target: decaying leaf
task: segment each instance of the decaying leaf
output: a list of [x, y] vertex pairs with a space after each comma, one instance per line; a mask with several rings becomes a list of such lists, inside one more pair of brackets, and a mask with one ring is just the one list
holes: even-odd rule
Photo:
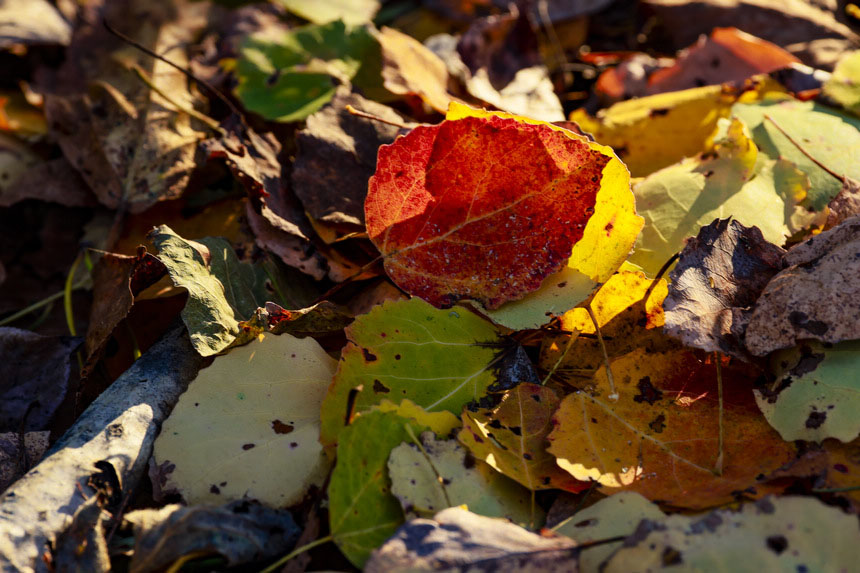
[[785, 263], [790, 266], [775, 276], [768, 284], [755, 306], [746, 333], [746, 346], [753, 355], [762, 356], [776, 349], [794, 346], [797, 340], [813, 339], [831, 343], [842, 341], [860, 339], [860, 283], [857, 279], [860, 274], [860, 218], [855, 217], [798, 245], [786, 254]]
[[143, 509], [124, 514], [123, 519], [134, 526], [134, 550], [129, 568], [129, 572], [136, 573], [167, 569], [185, 556], [221, 556], [230, 567], [278, 556], [291, 548], [300, 532], [289, 511], [270, 508], [248, 500], [237, 500], [221, 506], [199, 506], [185, 507], [174, 504], [157, 509]]
[[458, 438], [476, 458], [483, 460], [496, 470], [532, 490], [549, 489], [561, 489], [577, 492], [586, 488], [587, 484], [572, 478], [556, 465], [554, 457], [546, 452], [547, 439], [551, 428], [552, 417], [559, 404], [559, 399], [553, 390], [536, 384], [524, 383], [507, 392], [498, 406], [490, 409], [464, 410], [462, 416], [464, 429], [460, 431]]
[[776, 380], [771, 387], [755, 391], [756, 401], [770, 424], [775, 428], [786, 441], [801, 440], [820, 442], [826, 438], [835, 438], [848, 443], [860, 435], [860, 422], [856, 414], [859, 406], [860, 380], [856, 374], [860, 368], [860, 341], [849, 341], [826, 346], [814, 341], [805, 341], [798, 347], [775, 353], [770, 361], [776, 366]]
[[71, 371], [71, 354], [80, 345], [81, 339], [70, 337], [49, 337], [11, 327], [0, 327], [0, 355], [3, 359], [0, 363], [0, 432], [38, 431], [46, 429], [67, 393]]
[[334, 360], [312, 338], [298, 339], [284, 333], [280, 336], [266, 335], [261, 341], [233, 349], [229, 354], [219, 357], [193, 381], [163, 425], [161, 434], [155, 444], [153, 456], [156, 464], [173, 466], [161, 490], [177, 490], [189, 503], [216, 502], [252, 497], [276, 507], [284, 507], [299, 502], [312, 485], [321, 485], [330, 464], [318, 442], [320, 405], [335, 368]]
[[292, 172], [292, 188], [310, 216], [329, 223], [364, 225], [364, 202], [367, 192], [367, 182], [376, 169], [377, 151], [381, 145], [391, 143], [398, 133], [399, 127], [356, 116], [347, 111], [346, 105], [396, 124], [402, 123], [400, 116], [388, 107], [366, 99], [344, 88], [339, 88], [329, 105], [309, 117], [305, 128], [296, 134], [298, 149]]
[[571, 540], [562, 536], [549, 537], [533, 533], [501, 519], [480, 516], [461, 508], [450, 508], [439, 513], [432, 519], [415, 519], [403, 526], [396, 535], [374, 552], [365, 569], [369, 573], [404, 573], [408, 571], [492, 572], [503, 573], [521, 572], [526, 573], [570, 573], [578, 571], [577, 559], [579, 550]]
[[387, 463], [391, 450], [404, 442], [412, 442], [411, 435], [418, 436], [425, 428], [412, 419], [402, 417], [392, 412], [373, 411], [358, 416], [356, 420], [342, 431], [339, 437], [336, 466], [332, 474], [328, 490], [330, 526], [331, 533], [338, 547], [356, 567], [362, 567], [374, 549], [380, 546], [403, 523], [403, 512], [397, 499], [391, 494]]
[[[208, 5], [186, 2], [181, 8], [137, 0], [123, 0], [86, 6], [75, 31], [63, 66], [55, 79], [60, 88], [46, 96], [45, 109], [49, 124], [69, 162], [77, 169], [103, 205], [140, 212], [159, 201], [176, 198], [183, 192], [193, 169], [196, 145], [204, 137], [202, 127], [183, 110], [195, 108], [195, 97], [189, 89], [188, 79], [180, 70], [188, 65], [187, 47], [204, 24]], [[121, 31], [176, 65], [179, 69], [127, 45], [110, 34], [102, 24], [103, 18]]]
[[408, 399], [430, 412], [446, 410], [458, 414], [464, 405], [482, 398], [496, 378], [492, 370], [504, 348], [498, 333], [492, 324], [464, 308], [437, 310], [419, 298], [403, 301], [385, 302], [355, 320], [345, 331], [349, 342], [342, 352], [337, 371], [322, 407], [322, 428], [320, 438], [325, 445], [332, 445], [338, 441], [338, 434], [353, 413], [361, 413], [386, 399], [399, 403], [402, 399]]
[[20, 44], [38, 45], [43, 44], [51, 44], [68, 45], [71, 40], [72, 30], [70, 24], [52, 4], [46, 0], [6, 0], [2, 7], [2, 23], [0, 23], [0, 46], [4, 49]]
[[438, 306], [449, 306], [463, 297], [477, 300], [491, 309], [538, 289], [543, 279], [564, 266], [594, 210], [603, 170], [610, 159], [575, 134], [543, 125], [532, 125], [506, 118], [491, 116], [448, 120], [436, 126], [419, 126], [390, 146], [381, 147], [376, 174], [371, 178], [365, 210], [369, 235], [384, 257], [386, 271], [400, 287]]
[[611, 389], [604, 369], [594, 376], [592, 389], [577, 391], [564, 398], [554, 418], [555, 428], [549, 437], [549, 453], [557, 457], [559, 465], [579, 480], [593, 480], [614, 491], [637, 491], [649, 499], [681, 507], [700, 508], [718, 505], [742, 496], [759, 497], [770, 490], [766, 480], [769, 474], [793, 458], [795, 448], [780, 439], [776, 432], [758, 416], [746, 372], [724, 364], [722, 371], [725, 398], [723, 418], [724, 446], [721, 461], [719, 447], [720, 423], [715, 365], [703, 363], [697, 355], [681, 350], [653, 353], [639, 349], [611, 363], [619, 399], [615, 401], [608, 399]]
[[206, 238], [198, 242], [186, 240], [174, 233], [169, 227], [162, 225], [152, 231], [150, 238], [159, 250], [159, 260], [164, 264], [171, 279], [176, 285], [187, 289], [189, 293], [188, 301], [182, 312], [182, 317], [189, 331], [194, 346], [202, 356], [214, 355], [230, 346], [240, 334], [239, 321], [252, 317], [257, 308], [264, 306], [268, 294], [265, 289], [265, 280], [261, 269], [239, 261], [229, 243], [223, 239]]
[[329, 301], [323, 301], [307, 308], [296, 310], [287, 310], [274, 303], [266, 302], [267, 321], [269, 330], [275, 334], [289, 333], [298, 337], [341, 331], [353, 321], [354, 317], [339, 306]]
[[76, 170], [63, 157], [43, 162], [35, 162], [35, 158], [15, 145], [8, 145], [12, 140], [3, 134], [0, 138], [0, 197], [0, 207], [6, 207], [24, 200], [33, 199], [58, 203], [67, 206], [77, 206], [92, 207], [98, 204], [95, 197]]
[[855, 563], [858, 526], [855, 518], [834, 507], [827, 506], [817, 499], [805, 497], [768, 498], [742, 505], [740, 511], [718, 510], [702, 516], [673, 515], [660, 520], [643, 522], [638, 529], [606, 563], [602, 570], [611, 573], [643, 572], [672, 567], [682, 571], [724, 570], [769, 571], [850, 571]]
[[[641, 521], [645, 519], [656, 521], [666, 516], [657, 506], [636, 492], [620, 492], [600, 500], [588, 507], [577, 512], [553, 530], [557, 533], [571, 538], [579, 545], [633, 534]], [[579, 561], [580, 570], [586, 573], [599, 571], [602, 563], [619, 548], [623, 546], [622, 540], [583, 548]]]
[[674, 269], [670, 274], [671, 284], [664, 304], [666, 321], [664, 332], [681, 340], [683, 344], [710, 352], [717, 351], [743, 359], [749, 358], [742, 340], [753, 305], [770, 279], [782, 268], [783, 249], [764, 240], [759, 230], [729, 219], [718, 219], [701, 230], [697, 237], [688, 240]]
[[37, 464], [47, 449], [49, 444], [50, 432], [46, 430], [22, 433], [17, 431], [0, 433], [0, 492], [5, 491], [7, 487]]
[[432, 432], [426, 432], [420, 436], [421, 444], [404, 443], [392, 450], [388, 462], [389, 474], [392, 482], [391, 491], [400, 501], [406, 515], [429, 517], [446, 508], [464, 505], [477, 515], [506, 518], [522, 526], [536, 528], [543, 523], [543, 510], [535, 507], [530, 492], [499, 473], [483, 462], [472, 458], [466, 449], [453, 440], [437, 440]]

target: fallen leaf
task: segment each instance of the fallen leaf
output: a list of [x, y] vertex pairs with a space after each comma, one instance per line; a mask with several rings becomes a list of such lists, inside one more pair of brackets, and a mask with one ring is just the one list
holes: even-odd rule
[[677, 252], [682, 249], [686, 238], [698, 234], [700, 228], [711, 223], [714, 219], [732, 217], [747, 227], [758, 226], [765, 240], [778, 245], [814, 218], [801, 206], [810, 189], [807, 176], [785, 159], [766, 161], [741, 121], [734, 118], [720, 124], [721, 131], [714, 145], [713, 152], [687, 159], [650, 175], [634, 187], [638, 208], [647, 221], [630, 261], [652, 275]]
[[504, 346], [498, 333], [492, 324], [463, 308], [438, 310], [418, 298], [403, 301], [386, 302], [373, 308], [367, 315], [359, 316], [346, 330], [348, 344], [342, 350], [338, 368], [322, 407], [322, 427], [320, 439], [327, 446], [339, 441], [338, 437], [351, 413], [363, 413], [386, 398], [396, 403], [408, 399], [430, 412], [446, 410], [458, 415], [464, 405], [482, 398], [496, 378], [493, 369]]
[[334, 96], [336, 83], [348, 83], [358, 74], [361, 67], [377, 47], [374, 39], [366, 27], [347, 27], [343, 21], [337, 20], [324, 24], [312, 24], [283, 33], [260, 32], [246, 38], [239, 49], [240, 55], [236, 65], [238, 84], [235, 89], [236, 95], [246, 108], [270, 120], [292, 122], [304, 119], [324, 106]]
[[753, 355], [763, 356], [776, 349], [794, 346], [800, 339], [813, 339], [831, 343], [860, 338], [860, 308], [857, 304], [860, 285], [856, 279], [860, 271], [860, 259], [856, 256], [860, 243], [860, 218], [855, 217], [798, 245], [785, 255], [785, 264], [789, 266], [772, 278], [754, 307], [746, 332], [745, 344]]
[[[836, 110], [813, 102], [803, 102], [782, 97], [771, 97], [757, 103], [740, 103], [732, 106], [732, 114], [744, 122], [760, 152], [774, 159], [782, 159], [792, 162], [808, 177], [810, 184], [807, 197], [802, 201], [801, 205], [820, 212], [842, 189], [843, 183], [815, 163], [807, 153], [828, 167], [830, 171], [860, 181], [860, 168], [854, 159], [855, 150], [860, 149], [860, 118], [842, 114]], [[785, 135], [783, 129], [795, 142], [802, 142], [803, 151]]]
[[389, 573], [413, 571], [490, 572], [507, 573], [511, 572], [533, 573], [542, 572], [557, 573], [578, 571], [577, 561], [579, 550], [569, 538], [559, 536], [549, 537], [532, 533], [505, 520], [477, 515], [464, 509], [455, 507], [440, 512], [432, 519], [414, 519], [399, 529], [395, 535], [373, 553], [365, 568], [366, 573]]
[[536, 384], [522, 383], [506, 393], [497, 408], [465, 409], [462, 415], [464, 427], [457, 437], [477, 459], [483, 460], [496, 470], [531, 490], [556, 489], [578, 492], [588, 487], [587, 483], [572, 479], [556, 465], [554, 457], [546, 452], [547, 439], [551, 429], [552, 417], [559, 404], [559, 399], [553, 390]]
[[129, 572], [136, 573], [167, 569], [186, 557], [220, 556], [228, 567], [269, 559], [288, 551], [295, 543], [300, 532], [289, 511], [270, 508], [248, 500], [237, 500], [221, 506], [203, 506], [185, 507], [173, 504], [156, 509], [143, 509], [124, 514], [123, 519], [134, 526], [134, 549], [129, 567]]
[[709, 36], [703, 36], [693, 45], [682, 51], [674, 66], [657, 70], [649, 76], [648, 89], [649, 94], [677, 91], [697, 87], [732, 82], [739, 83], [748, 78], [760, 73], [768, 73], [801, 61], [778, 46], [733, 27], [713, 28]]
[[671, 285], [664, 303], [666, 321], [665, 333], [678, 339], [685, 345], [710, 352], [718, 351], [747, 361], [749, 356], [743, 343], [744, 332], [752, 312], [751, 308], [769, 281], [782, 267], [783, 249], [764, 240], [758, 228], [745, 226], [729, 219], [719, 219], [702, 228], [697, 237], [688, 239], [677, 264], [670, 274]]
[[[391, 143], [400, 129], [394, 125], [404, 122], [399, 115], [388, 107], [366, 99], [344, 88], [339, 88], [329, 105], [307, 118], [306, 127], [296, 134], [298, 149], [292, 172], [292, 188], [311, 217], [326, 222], [364, 226], [364, 202], [367, 192], [367, 182], [376, 169], [377, 151], [381, 145]], [[357, 116], [347, 110], [346, 105], [396, 124], [391, 125]]]
[[175, 285], [187, 289], [189, 294], [188, 302], [182, 312], [182, 318], [188, 329], [195, 349], [203, 356], [211, 356], [224, 350], [232, 344], [240, 333], [239, 321], [252, 317], [256, 309], [263, 306], [266, 301], [265, 279], [261, 269], [239, 261], [228, 242], [217, 238], [206, 238], [198, 242], [186, 240], [174, 233], [169, 227], [163, 225], [153, 229], [150, 238], [159, 250], [159, 257]]
[[18, 181], [34, 167], [40, 164], [39, 157], [26, 145], [13, 136], [0, 132], [0, 206], [6, 206], [11, 205], [27, 197], [27, 191], [19, 186]]
[[[185, 3], [181, 9], [135, 0], [125, 0], [86, 7], [67, 51], [65, 61], [53, 82], [61, 87], [45, 96], [45, 110], [50, 129], [56, 136], [66, 158], [80, 173], [103, 205], [139, 213], [159, 201], [176, 198], [182, 194], [195, 167], [194, 156], [197, 143], [204, 138], [202, 127], [183, 110], [195, 108], [196, 98], [189, 89], [187, 78], [180, 70], [189, 64], [186, 48], [205, 23], [208, 5]], [[179, 69], [128, 46], [109, 33], [101, 23], [103, 19], [176, 65]]]
[[[858, 528], [855, 518], [814, 498], [790, 496], [764, 499], [742, 505], [739, 511], [717, 510], [705, 515], [674, 515], [658, 520], [644, 522], [635, 533], [626, 540], [623, 547], [611, 556], [602, 569], [608, 573], [653, 571], [662, 567], [679, 566], [683, 570], [807, 571], [840, 570], [848, 571], [854, 566]], [[820, 550], [825, 546], [829, 549], [825, 553]]]
[[357, 25], [369, 23], [381, 6], [378, 0], [277, 0], [277, 2], [290, 12], [295, 14], [315, 24], [324, 24], [338, 20], [348, 25]]
[[72, 207], [92, 207], [98, 204], [95, 197], [79, 175], [64, 158], [60, 158], [31, 164], [31, 158], [25, 155], [16, 157], [14, 153], [9, 154], [0, 150], [0, 157], [14, 159], [16, 163], [14, 168], [4, 169], [0, 174], [9, 184], [0, 185], [0, 207], [5, 207], [27, 199], [33, 199], [57, 203]]
[[391, 450], [405, 442], [411, 442], [410, 433], [416, 436], [426, 429], [414, 421], [391, 412], [372, 411], [359, 416], [340, 433], [337, 451], [337, 461], [328, 487], [330, 532], [338, 548], [356, 567], [362, 568], [373, 550], [381, 545], [403, 522], [403, 512], [397, 499], [391, 494], [387, 463]]
[[[589, 304], [600, 328], [608, 356], [615, 359], [637, 348], [643, 348], [653, 352], [676, 347], [676, 343], [663, 333], [664, 315], [662, 305], [667, 293], [666, 281], [662, 279], [655, 285], [653, 280], [647, 279], [643, 273], [634, 271], [621, 271], [609, 279], [594, 295]], [[604, 364], [603, 349], [597, 337], [594, 324], [586, 308], [574, 308], [561, 317], [559, 327], [573, 334], [549, 335], [543, 338], [539, 364], [543, 371], [552, 373], [552, 380], [565, 383], [565, 392], [571, 387], [582, 388]]]
[[219, 357], [191, 383], [164, 424], [154, 446], [154, 464], [173, 466], [161, 490], [177, 490], [189, 504], [218, 502], [252, 497], [275, 507], [286, 507], [298, 503], [312, 485], [321, 486], [330, 465], [318, 441], [320, 405], [336, 365], [313, 338], [298, 339], [285, 334], [280, 336], [266, 335], [261, 340], [232, 350], [229, 354]]
[[860, 440], [855, 440], [846, 444], [834, 439], [826, 439], [822, 444], [825, 463], [824, 470], [816, 478], [816, 489], [824, 490], [820, 493], [831, 493], [841, 497], [848, 501], [851, 509], [856, 511], [860, 505], [860, 463]]
[[449, 76], [444, 62], [414, 38], [392, 28], [383, 27], [376, 37], [381, 47], [383, 63], [382, 74], [384, 88], [394, 94], [401, 95], [417, 96], [432, 109], [444, 114], [450, 102], [456, 99], [447, 92]]
[[[636, 492], [620, 492], [607, 497], [577, 512], [565, 521], [552, 529], [558, 534], [571, 537], [579, 546], [621, 536], [626, 537], [634, 533], [642, 520], [657, 521], [666, 516], [657, 506]], [[623, 540], [583, 548], [579, 561], [580, 570], [586, 572], [595, 572], [600, 570], [600, 565], [624, 544]]]
[[836, 438], [843, 442], [849, 442], [860, 436], [860, 424], [856, 415], [860, 382], [854, 374], [860, 366], [860, 341], [851, 341], [825, 346], [815, 341], [808, 341], [795, 348], [777, 352], [770, 361], [776, 366], [776, 380], [770, 388], [755, 390], [756, 400], [765, 417], [786, 441], [800, 440], [820, 442], [827, 438]]
[[598, 142], [613, 148], [635, 178], [644, 176], [670, 165], [686, 157], [694, 156], [704, 150], [706, 140], [713, 133], [719, 118], [728, 116], [734, 97], [725, 94], [719, 86], [711, 86], [655, 95], [617, 103], [592, 117], [582, 110], [575, 111], [570, 117], [586, 132], [591, 133]]
[[403, 418], [412, 419], [420, 425], [425, 426], [431, 430], [439, 437], [447, 437], [453, 435], [454, 431], [459, 429], [462, 425], [459, 417], [446, 410], [430, 412], [408, 399], [404, 399], [397, 404], [385, 398], [379, 404], [372, 407], [370, 411], [391, 412]]
[[65, 398], [71, 372], [71, 354], [80, 345], [81, 339], [66, 336], [50, 337], [11, 327], [0, 327], [0, 353], [3, 357], [0, 367], [0, 432], [27, 432], [49, 429], [49, 424]]
[[392, 450], [388, 462], [388, 470], [392, 482], [391, 491], [399, 500], [405, 513], [412, 516], [429, 517], [448, 507], [465, 506], [478, 515], [506, 518], [522, 526], [535, 528], [541, 525], [544, 517], [542, 509], [536, 508], [529, 491], [494, 470], [482, 461], [472, 459], [467, 450], [453, 440], [437, 440], [432, 432], [426, 432], [420, 436], [421, 444], [403, 443]]
[[86, 354], [82, 374], [85, 378], [91, 371], [115, 328], [125, 319], [133, 307], [135, 296], [165, 275], [166, 269], [160, 261], [141, 247], [137, 256], [126, 256], [113, 253], [104, 253], [93, 269], [93, 304], [90, 311], [90, 316], [85, 345]]
[[469, 117], [432, 126], [419, 126], [390, 146], [381, 147], [376, 174], [371, 178], [365, 209], [369, 236], [383, 255], [386, 271], [400, 287], [438, 306], [449, 306], [463, 297], [478, 300], [491, 309], [538, 289], [543, 279], [564, 266], [593, 211], [603, 169], [610, 159], [570, 132], [494, 116], [483, 118]]
[[592, 389], [576, 391], [563, 399], [554, 419], [555, 427], [549, 438], [549, 453], [557, 457], [559, 466], [579, 480], [592, 480], [613, 491], [637, 491], [651, 500], [688, 508], [703, 508], [730, 502], [738, 496], [759, 496], [772, 490], [765, 482], [769, 474], [793, 458], [795, 453], [792, 445], [782, 441], [773, 429], [757, 415], [748, 371], [735, 367], [724, 366], [722, 370], [724, 393], [722, 474], [718, 475], [720, 426], [715, 365], [703, 363], [695, 354], [682, 350], [653, 353], [638, 349], [610, 363], [619, 399], [614, 402], [607, 397], [612, 391], [604, 369], [594, 376]]
[[823, 93], [844, 108], [856, 114], [860, 111], [860, 50], [844, 54], [837, 63], [830, 78], [823, 84]]

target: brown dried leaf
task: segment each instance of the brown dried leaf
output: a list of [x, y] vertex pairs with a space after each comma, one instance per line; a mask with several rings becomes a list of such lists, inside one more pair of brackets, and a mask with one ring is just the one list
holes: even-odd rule
[[323, 301], [308, 308], [296, 310], [287, 310], [272, 302], [266, 302], [269, 330], [275, 334], [287, 333], [300, 337], [331, 333], [340, 331], [353, 322], [354, 317], [345, 309], [329, 301]]
[[750, 358], [742, 342], [752, 306], [769, 281], [782, 267], [783, 249], [766, 241], [757, 227], [746, 227], [737, 221], [729, 219], [719, 219], [702, 228], [697, 237], [688, 239], [676, 267], [670, 274], [671, 281], [668, 294], [664, 302], [666, 333], [681, 340], [682, 344], [708, 351], [717, 351], [743, 359]]
[[78, 172], [66, 161], [63, 157], [35, 164], [15, 178], [8, 187], [0, 188], [0, 207], [5, 207], [27, 199], [35, 199], [43, 201], [52, 202], [72, 207], [91, 207], [98, 204], [95, 197]]
[[813, 339], [833, 343], [845, 340], [860, 339], [860, 283], [857, 279], [860, 273], [860, 217], [855, 217], [796, 246], [785, 255], [785, 263], [790, 266], [772, 278], [754, 307], [746, 333], [746, 346], [753, 355], [762, 356], [774, 350], [793, 346], [799, 339]]
[[296, 134], [298, 152], [293, 166], [292, 185], [294, 191], [311, 217], [330, 223], [345, 223], [364, 226], [364, 204], [368, 181], [375, 171], [377, 152], [381, 145], [391, 143], [398, 134], [398, 127], [356, 116], [345, 109], [347, 105], [397, 124], [404, 123], [399, 115], [388, 107], [364, 98], [342, 87], [338, 89], [330, 104], [307, 118], [305, 129]]

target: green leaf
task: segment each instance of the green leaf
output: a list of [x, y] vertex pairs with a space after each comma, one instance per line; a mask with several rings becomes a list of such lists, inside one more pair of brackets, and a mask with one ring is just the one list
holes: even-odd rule
[[321, 440], [325, 445], [334, 445], [344, 424], [350, 404], [354, 413], [362, 413], [386, 399], [398, 402], [406, 398], [429, 412], [446, 410], [458, 415], [465, 404], [484, 396], [488, 387], [496, 378], [492, 370], [502, 349], [502, 340], [492, 324], [464, 308], [437, 309], [417, 297], [409, 300], [389, 301], [375, 307], [367, 314], [358, 317], [345, 331], [349, 342], [343, 350], [336, 375], [323, 404]]
[[467, 459], [468, 452], [454, 440], [436, 440], [432, 432], [425, 432], [421, 437], [421, 445], [404, 443], [392, 450], [387, 464], [392, 482], [391, 491], [400, 501], [405, 512], [416, 514], [420, 517], [429, 517], [446, 508], [465, 504], [471, 512], [490, 517], [505, 517], [525, 527], [538, 527], [542, 525], [545, 517], [542, 510], [534, 505], [530, 491], [502, 475], [480, 460]]
[[860, 341], [849, 341], [826, 346], [816, 341], [810, 340], [795, 348], [777, 352], [772, 359], [773, 364], [779, 365], [774, 389], [766, 391], [756, 390], [755, 395], [759, 407], [769, 422], [786, 441], [802, 440], [819, 442], [831, 437], [848, 443], [860, 435], [860, 418], [856, 415], [860, 407], [860, 378], [857, 374], [860, 369]]
[[337, 20], [341, 20], [348, 25], [356, 25], [369, 23], [381, 6], [378, 0], [275, 0], [287, 10], [315, 24], [324, 24]]
[[[636, 492], [620, 492], [600, 500], [594, 504], [578, 512], [553, 529], [557, 533], [571, 538], [579, 544], [584, 544], [620, 536], [627, 536], [633, 534], [641, 520], [646, 519], [656, 521], [666, 516], [657, 506]], [[587, 573], [599, 571], [599, 566], [622, 545], [622, 540], [617, 542], [600, 544], [585, 548], [580, 555], [580, 571]]]
[[860, 534], [856, 517], [849, 515], [814, 498], [802, 497], [764, 498], [756, 503], [743, 504], [740, 511], [718, 510], [705, 515], [675, 515], [650, 523], [650, 527], [641, 526], [607, 562], [601, 570], [606, 573], [656, 571], [666, 569], [679, 572], [708, 571], [743, 572], [850, 571], [856, 568], [857, 541]]
[[206, 238], [198, 242], [183, 239], [167, 226], [163, 224], [152, 231], [150, 238], [159, 250], [158, 258], [165, 266], [173, 283], [188, 290], [189, 297], [181, 316], [189, 332], [193, 346], [203, 356], [211, 356], [228, 348], [237, 338], [240, 333], [239, 321], [249, 319], [257, 308], [265, 305], [267, 294], [265, 288], [265, 273], [259, 268], [240, 262], [229, 243], [220, 238]]
[[266, 119], [286, 122], [302, 120], [319, 109], [333, 98], [337, 84], [352, 81], [362, 68], [362, 62], [377, 63], [380, 57], [378, 44], [366, 27], [347, 28], [341, 20], [322, 25], [310, 25], [296, 29], [278, 37], [263, 33], [249, 36], [242, 44], [236, 70], [238, 81], [236, 94], [246, 108], [261, 115]]
[[710, 224], [714, 219], [732, 217], [745, 225], [758, 227], [767, 241], [781, 245], [787, 236], [805, 226], [813, 216], [798, 207], [798, 200], [807, 193], [808, 181], [792, 164], [783, 160], [771, 160], [761, 155], [740, 120], [721, 121], [722, 132], [715, 143], [713, 152], [684, 160], [650, 175], [634, 187], [638, 212], [647, 220], [630, 261], [643, 269], [652, 277], [674, 253], [682, 249], [686, 238], [697, 235], [701, 227]]
[[156, 465], [176, 466], [166, 477], [165, 490], [178, 490], [189, 503], [220, 503], [249, 496], [276, 507], [285, 507], [300, 502], [311, 485], [322, 485], [330, 465], [318, 440], [320, 405], [337, 364], [313, 338], [298, 339], [284, 333], [279, 336], [269, 335], [218, 358], [191, 383], [164, 424], [153, 449]]
[[[732, 109], [732, 114], [744, 121], [761, 152], [773, 159], [783, 158], [795, 164], [799, 170], [808, 176], [810, 184], [808, 196], [801, 204], [820, 212], [842, 189], [842, 181], [835, 178], [817, 165], [780, 131], [780, 126], [813, 157], [836, 173], [860, 180], [860, 164], [855, 160], [860, 150], [860, 119], [842, 114], [835, 110], [813, 102], [801, 102], [793, 99], [785, 100], [767, 99], [759, 103], [751, 104], [736, 104]], [[779, 125], [765, 119], [766, 114]]]
[[860, 111], [860, 51], [855, 51], [846, 54], [839, 60], [831, 76], [823, 85], [824, 94], [848, 110], [856, 114]]
[[372, 552], [394, 533], [405, 519], [398, 500], [391, 494], [387, 463], [391, 450], [405, 442], [411, 441], [410, 433], [416, 436], [426, 429], [414, 421], [389, 412], [372, 411], [360, 416], [341, 432], [337, 453], [337, 462], [328, 487], [330, 530], [337, 546], [355, 566], [361, 568]]

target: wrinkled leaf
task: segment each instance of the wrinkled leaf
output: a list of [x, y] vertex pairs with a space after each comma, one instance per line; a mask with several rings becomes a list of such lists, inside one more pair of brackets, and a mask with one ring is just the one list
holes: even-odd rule
[[432, 519], [415, 519], [403, 526], [397, 533], [373, 554], [365, 569], [366, 573], [389, 573], [413, 571], [428, 571], [520, 573], [574, 573], [578, 571], [577, 562], [578, 548], [567, 538], [538, 535], [501, 519], [480, 516], [461, 508], [450, 508], [439, 513]]
[[571, 478], [556, 465], [554, 457], [546, 452], [547, 439], [551, 429], [552, 416], [559, 404], [559, 399], [554, 391], [536, 384], [523, 383], [505, 394], [499, 406], [491, 409], [464, 410], [462, 416], [464, 427], [457, 437], [477, 459], [483, 460], [496, 470], [532, 490], [549, 489], [561, 489], [576, 492], [586, 488], [587, 484]]
[[261, 341], [233, 349], [229, 354], [219, 357], [192, 382], [165, 423], [154, 447], [154, 458], [157, 465], [174, 465], [162, 490], [178, 490], [189, 503], [218, 502], [249, 497], [277, 507], [289, 506], [300, 501], [311, 485], [320, 485], [325, 478], [329, 464], [318, 441], [320, 404], [335, 368], [334, 360], [311, 338], [299, 339], [286, 334], [280, 336], [266, 335]]
[[476, 514], [491, 517], [504, 517], [522, 526], [535, 528], [543, 523], [543, 511], [533, 505], [530, 492], [497, 472], [483, 462], [471, 458], [467, 450], [453, 440], [436, 440], [432, 432], [426, 432], [420, 436], [421, 445], [404, 443], [393, 449], [388, 461], [388, 468], [392, 483], [391, 491], [399, 500], [405, 512], [422, 517], [431, 517], [437, 512], [450, 507], [464, 505]]
[[796, 497], [765, 498], [755, 503], [744, 504], [739, 511], [719, 510], [703, 516], [674, 515], [657, 521], [646, 521], [607, 562], [603, 570], [608, 573], [622, 572], [627, 573], [651, 571], [665, 567], [681, 571], [849, 571], [855, 566], [858, 529], [856, 518], [812, 498]]
[[267, 323], [269, 330], [275, 334], [289, 333], [295, 336], [306, 336], [341, 331], [353, 321], [353, 316], [347, 312], [341, 307], [329, 301], [323, 301], [308, 308], [296, 310], [287, 310], [274, 303], [266, 303]]
[[801, 440], [820, 442], [826, 438], [835, 438], [848, 443], [860, 435], [860, 422], [856, 413], [860, 404], [860, 377], [856, 376], [860, 368], [860, 341], [851, 341], [826, 346], [809, 340], [798, 347], [776, 353], [771, 360], [777, 367], [777, 379], [771, 388], [756, 391], [756, 400], [765, 417], [786, 441]]
[[754, 303], [768, 282], [782, 267], [783, 249], [764, 240], [757, 227], [750, 228], [729, 219], [718, 220], [701, 229], [697, 237], [688, 240], [674, 269], [670, 274], [671, 284], [664, 304], [666, 321], [665, 333], [680, 339], [683, 344], [710, 352], [717, 351], [747, 360], [748, 355], [743, 343], [743, 336]]
[[774, 350], [793, 346], [797, 340], [812, 339], [833, 343], [845, 340], [860, 339], [860, 307], [856, 304], [860, 296], [860, 257], [856, 256], [860, 248], [860, 218], [855, 217], [798, 245], [786, 254], [785, 263], [790, 266], [778, 274], [770, 281], [754, 307], [746, 333], [746, 345], [753, 355], [762, 356]]
[[195, 349], [203, 356], [214, 355], [230, 346], [240, 334], [239, 321], [253, 316], [256, 309], [264, 305], [267, 297], [264, 275], [260, 269], [239, 261], [229, 243], [223, 239], [213, 238], [202, 239], [199, 243], [183, 239], [163, 224], [152, 231], [150, 238], [159, 250], [159, 260], [163, 263], [175, 285], [186, 288], [189, 294], [188, 302], [182, 312], [182, 318], [188, 329]]
[[323, 404], [321, 441], [329, 446], [338, 441], [338, 435], [351, 413], [361, 413], [386, 399], [399, 403], [402, 399], [408, 399], [430, 412], [445, 410], [458, 414], [465, 404], [483, 397], [496, 377], [492, 371], [502, 347], [500, 338], [492, 324], [465, 309], [438, 310], [421, 300], [414, 298], [406, 301], [386, 302], [356, 319], [345, 331], [349, 342], [342, 351], [336, 374]]
[[289, 511], [270, 508], [244, 499], [219, 506], [201, 506], [185, 507], [173, 504], [157, 509], [142, 509], [125, 514], [122, 518], [134, 526], [134, 550], [129, 568], [130, 573], [138, 573], [167, 569], [185, 556], [221, 556], [229, 567], [274, 557], [289, 550], [300, 532]]

